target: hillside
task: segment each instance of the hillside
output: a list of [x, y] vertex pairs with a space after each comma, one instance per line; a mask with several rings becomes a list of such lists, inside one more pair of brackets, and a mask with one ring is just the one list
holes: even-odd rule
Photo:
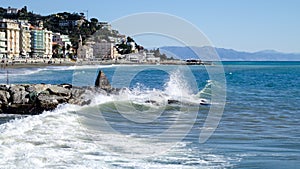
[[83, 41], [92, 35], [97, 31], [101, 29], [101, 30], [105, 36], [104, 39], [108, 39], [109, 36], [114, 37], [118, 36], [118, 32], [114, 30], [109, 31], [100, 24], [97, 18], [91, 18], [87, 20], [83, 13], [79, 13], [73, 12], [75, 13], [64, 12], [52, 14], [45, 16], [28, 11], [26, 6], [22, 7], [24, 8], [19, 9], [17, 13], [7, 13], [5, 8], [0, 7], [0, 18], [12, 19], [17, 20], [27, 20], [30, 24], [34, 26], [39, 26], [42, 22], [43, 27], [54, 32], [64, 34], [69, 36], [74, 47], [76, 47], [80, 34], [82, 37]]
[[[278, 52], [271, 50], [266, 50], [252, 53], [250, 52], [237, 51], [232, 49], [217, 48], [209, 47], [189, 47], [171, 46], [167, 46], [165, 47], [159, 47], [163, 54], [164, 53], [168, 55], [168, 57], [172, 57], [182, 59], [182, 60], [194, 58], [199, 59], [197, 53], [200, 55], [202, 60], [211, 60], [209, 59], [214, 53], [212, 52], [216, 51], [222, 61], [300, 61], [300, 54], [294, 53], [284, 53]], [[204, 58], [209, 58], [207, 59], [202, 59]]]

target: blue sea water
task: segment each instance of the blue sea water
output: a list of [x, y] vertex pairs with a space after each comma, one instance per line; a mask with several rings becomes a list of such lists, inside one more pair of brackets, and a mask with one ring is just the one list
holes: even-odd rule
[[[210, 88], [213, 83], [205, 66], [190, 66], [186, 67], [158, 65], [152, 66], [142, 65], [112, 66], [89, 66], [30, 68], [0, 70], [0, 83], [7, 83], [7, 76], [10, 83], [49, 83], [53, 84], [70, 83], [79, 86], [90, 86], [94, 84], [94, 80], [99, 69], [103, 70], [112, 83], [114, 87], [127, 88], [122, 96], [110, 96], [90, 95], [93, 99], [92, 105], [83, 107], [71, 105], [62, 105], [54, 111], [48, 112], [35, 116], [24, 116], [0, 115], [0, 168], [137, 168], [300, 168], [300, 133], [299, 129], [300, 109], [300, 62], [223, 62], [226, 81], [226, 105], [218, 127], [210, 138], [204, 143], [199, 143], [199, 134], [202, 130], [211, 105], [204, 105], [194, 104], [202, 100], [210, 102]], [[179, 125], [192, 125], [185, 138], [181, 139], [169, 149], [167, 143], [151, 139], [176, 124], [177, 115], [182, 115], [184, 122]], [[168, 136], [167, 140], [178, 139], [182, 126], [178, 126], [178, 131]], [[183, 101], [183, 103], [169, 105], [165, 104], [166, 99], [171, 98]], [[144, 158], [143, 155], [158, 149], [162, 151], [151, 158]], [[141, 115], [132, 113], [129, 105], [140, 111]], [[144, 104], [144, 100], [154, 100], [155, 104]], [[156, 114], [155, 110], [162, 110], [162, 114]], [[104, 121], [113, 128], [108, 129]], [[196, 112], [195, 116], [186, 112]], [[103, 114], [103, 118], [98, 116], [99, 113]]]

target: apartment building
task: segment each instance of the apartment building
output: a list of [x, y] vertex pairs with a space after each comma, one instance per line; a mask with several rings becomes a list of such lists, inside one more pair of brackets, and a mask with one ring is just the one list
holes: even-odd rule
[[45, 52], [44, 41], [44, 31], [39, 29], [33, 29], [35, 30], [31, 30], [31, 56], [35, 58], [38, 57], [43, 57]]
[[6, 47], [7, 47], [6, 44], [7, 39], [6, 38], [6, 33], [4, 32], [0, 32], [0, 59], [1, 59], [5, 58], [7, 54]]
[[20, 53], [20, 44], [19, 46], [20, 40], [20, 30], [18, 22], [13, 20], [5, 19], [0, 19], [0, 32], [4, 32], [5, 34], [5, 38], [2, 38], [2, 42], [3, 40], [5, 44], [5, 48], [4, 53], [6, 54], [7, 58], [11, 58], [18, 57]]
[[108, 42], [105, 40], [101, 40], [100, 42], [96, 42], [93, 46], [93, 54], [95, 58], [108, 59], [113, 59], [114, 57], [114, 43]]
[[38, 28], [32, 27], [31, 30], [31, 57], [37, 58], [35, 57], [44, 58], [51, 58], [53, 53], [52, 52], [52, 31], [44, 30], [40, 28]]
[[52, 43], [53, 35], [52, 31], [46, 30], [44, 30], [44, 37], [45, 35], [44, 39], [45, 38], [44, 42], [45, 50], [44, 57], [51, 58], [52, 58], [52, 53], [53, 55], [52, 50]]
[[21, 21], [20, 23], [19, 21], [20, 33], [20, 56], [25, 57], [29, 57], [29, 55], [31, 51], [31, 42], [30, 38], [31, 40], [30, 28], [30, 24], [26, 21]]

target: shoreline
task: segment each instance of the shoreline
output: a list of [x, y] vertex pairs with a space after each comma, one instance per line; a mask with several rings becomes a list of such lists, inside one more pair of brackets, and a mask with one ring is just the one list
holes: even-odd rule
[[38, 67], [59, 66], [87, 66], [92, 65], [90, 66], [97, 65], [212, 65], [212, 62], [205, 62], [194, 64], [190, 64], [180, 60], [169, 60], [161, 62], [155, 63], [157, 62], [139, 62], [123, 61], [125, 60], [120, 61], [110, 60], [98, 61], [93, 60], [89, 61], [90, 60], [84, 60], [72, 61], [64, 59], [51, 59], [47, 60], [39, 59], [34, 59], [30, 60], [29, 58], [29, 60], [13, 61], [11, 60], [3, 62], [4, 61], [0, 62], [0, 68], [1, 70], [9, 68], [9, 69], [20, 68], [33, 68]]
[[[45, 67], [58, 66], [56, 67], [63, 66], [88, 66], [115, 65], [193, 65], [208, 66], [212, 66], [214, 65], [212, 61], [204, 62], [201, 64], [189, 64], [185, 63], [187, 62], [174, 60], [161, 62], [159, 63], [148, 62], [144, 62], [140, 63], [140, 62], [119, 61], [118, 62], [111, 60], [107, 61], [79, 61], [75, 62], [71, 61], [56, 61], [51, 63], [45, 62], [31, 62], [27, 63], [23, 62], [19, 63], [11, 63], [13, 62], [4, 63], [0, 62], [0, 70], [10, 69], [27, 68], [34, 68]], [[271, 63], [282, 62], [300, 62], [300, 61], [223, 61], [221, 62], [227, 64], [225, 63], [238, 62], [246, 63], [249, 62], [267, 62]]]
[[42, 62], [34, 63], [11, 63], [7, 64], [3, 63], [0, 63], [0, 68], [1, 70], [5, 69], [24, 68], [46, 67], [51, 66], [84, 66], [103, 65], [187, 65], [183, 62], [172, 62], [154, 63], [147, 63], [128, 62], [124, 62], [106, 61], [80, 61], [78, 62], [65, 62], [47, 63]]
[[21, 63], [22, 64], [18, 63], [16, 64], [11, 64], [5, 65], [1, 64], [0, 67], [0, 69], [11, 69], [26, 68], [36, 68], [41, 67], [56, 66], [73, 66], [77, 64], [67, 63], [57, 63], [52, 64], [38, 63], [31, 63], [27, 64]]

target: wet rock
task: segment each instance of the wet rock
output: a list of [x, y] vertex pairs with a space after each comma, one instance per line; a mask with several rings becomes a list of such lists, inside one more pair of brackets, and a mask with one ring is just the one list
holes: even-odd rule
[[72, 88], [71, 91], [71, 97], [68, 102], [68, 103], [72, 104], [81, 105], [86, 105], [88, 102], [88, 100], [85, 95], [85, 90], [81, 88]]
[[33, 112], [32, 105], [28, 104], [11, 104], [4, 108], [4, 113], [7, 113], [8, 112], [12, 114], [37, 114], [42, 112]]
[[145, 103], [157, 104], [157, 102], [153, 100], [146, 100]]
[[169, 99], [168, 102], [168, 104], [180, 104], [181, 102], [177, 100]]
[[39, 95], [38, 94], [37, 101], [37, 102], [40, 108], [46, 110], [51, 110], [55, 109], [58, 105], [58, 104], [62, 103], [66, 103], [68, 102], [68, 98], [63, 96], [49, 95], [43, 93]]
[[79, 98], [83, 95], [85, 91], [83, 89], [77, 88], [72, 88], [71, 93], [73, 98]]
[[95, 83], [95, 87], [96, 87], [106, 90], [110, 90], [112, 88], [109, 81], [104, 73], [103, 71], [102, 73], [101, 69], [98, 73]]

